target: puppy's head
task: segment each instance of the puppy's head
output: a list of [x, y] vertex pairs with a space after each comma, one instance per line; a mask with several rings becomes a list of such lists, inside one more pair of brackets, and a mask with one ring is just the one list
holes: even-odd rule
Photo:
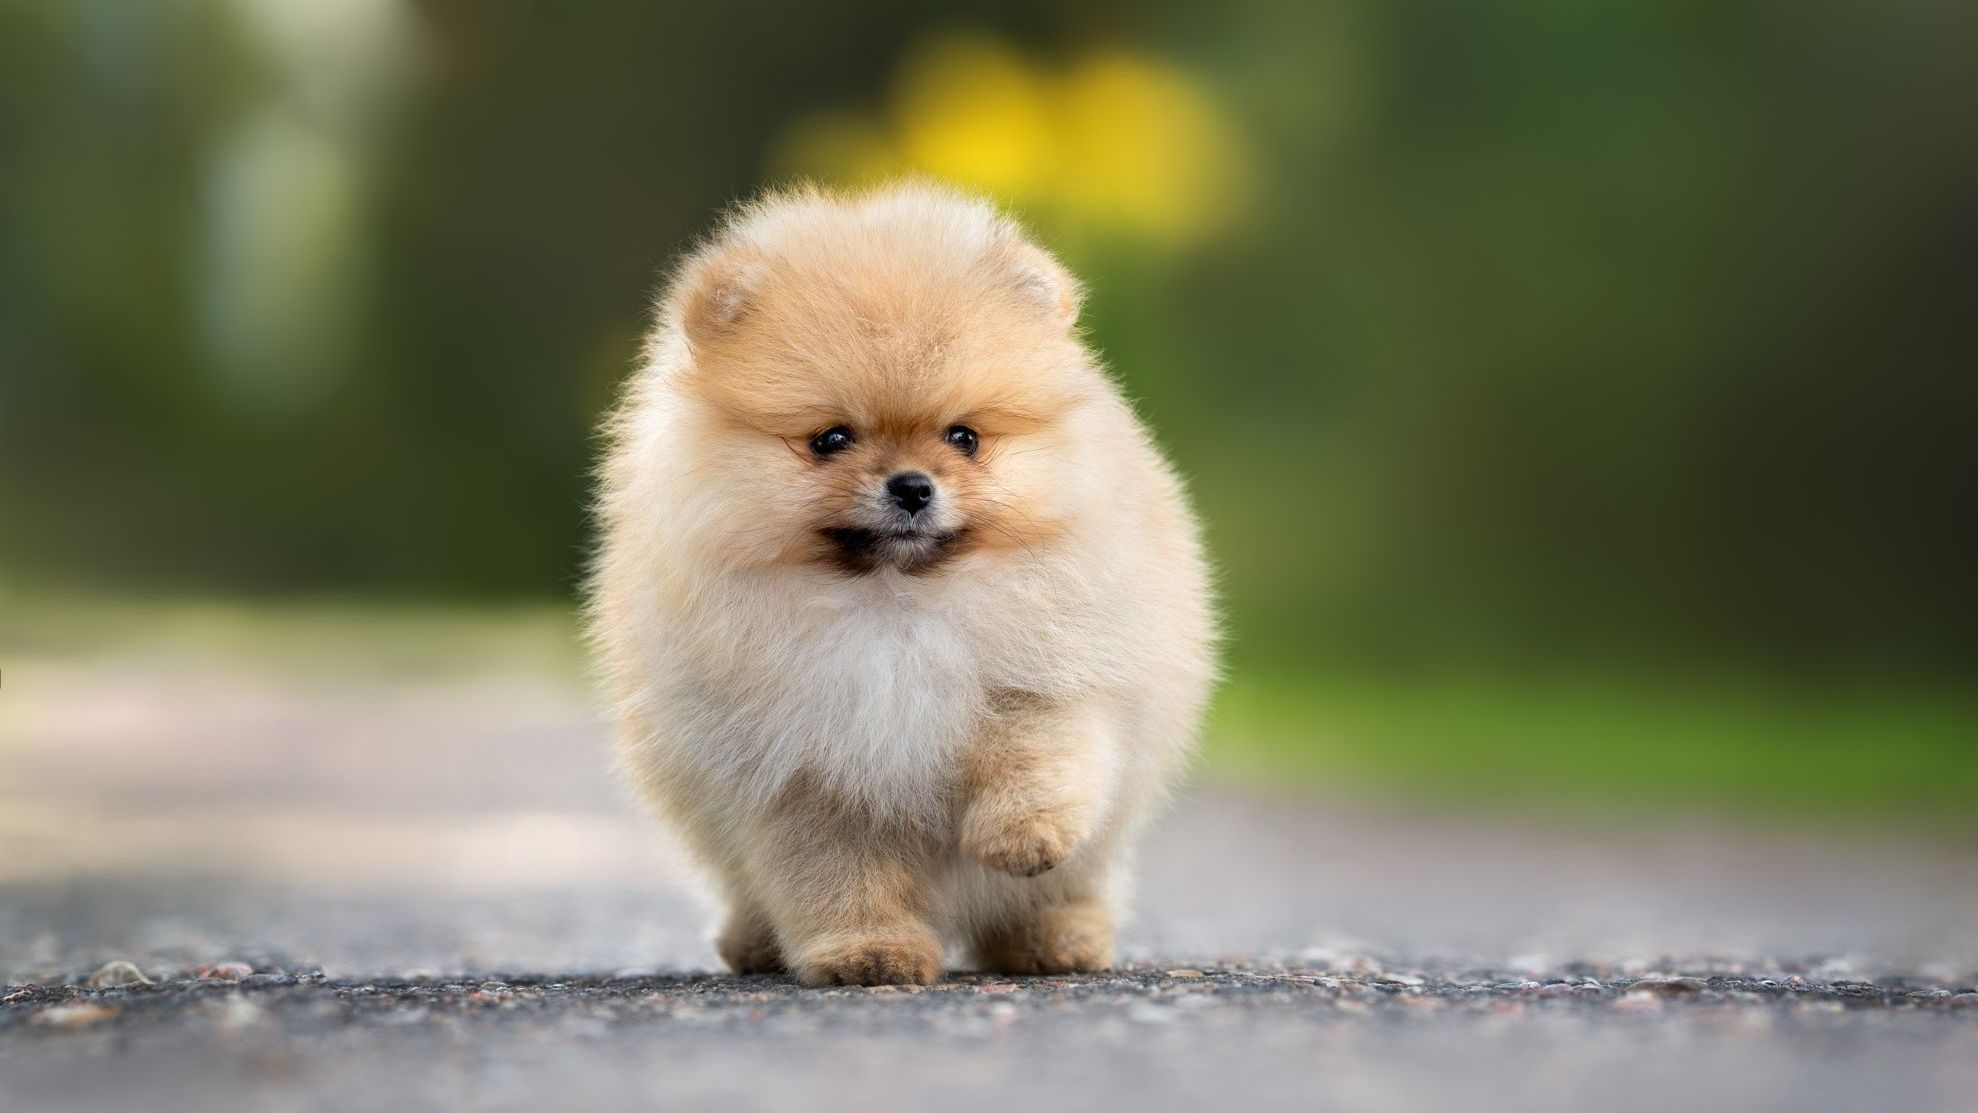
[[1057, 263], [991, 207], [933, 187], [907, 186], [849, 198], [808, 191], [771, 197], [744, 209], [711, 244], [689, 261], [667, 295], [663, 333], [683, 342], [673, 384], [689, 406], [695, 486], [704, 526], [727, 560], [749, 565], [788, 564], [854, 574], [935, 572], [965, 554], [1034, 553], [1103, 497], [1082, 472], [1075, 418], [1104, 388], [1075, 332], [1077, 287]]

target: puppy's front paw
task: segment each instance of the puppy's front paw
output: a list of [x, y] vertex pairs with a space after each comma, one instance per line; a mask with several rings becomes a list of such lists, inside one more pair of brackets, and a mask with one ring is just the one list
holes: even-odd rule
[[824, 947], [810, 953], [798, 964], [797, 976], [806, 985], [815, 987], [847, 985], [865, 986], [888, 985], [930, 985], [939, 977], [942, 957], [939, 947], [931, 940], [886, 940], [856, 940]]
[[1014, 814], [977, 806], [970, 810], [964, 819], [960, 842], [962, 852], [991, 868], [1023, 877], [1035, 877], [1062, 863], [1074, 849], [1078, 837], [1062, 819], [1051, 814], [1035, 812]]

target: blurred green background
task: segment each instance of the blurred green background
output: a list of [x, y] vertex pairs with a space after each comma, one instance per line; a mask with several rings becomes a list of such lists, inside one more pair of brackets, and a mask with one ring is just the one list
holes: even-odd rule
[[664, 266], [732, 200], [798, 175], [851, 184], [909, 171], [957, 180], [1011, 204], [1091, 283], [1088, 330], [1192, 481], [1224, 576], [1232, 669], [1209, 749], [1221, 771], [1498, 801], [1971, 819], [1978, 778], [1978, 126], [1978, 20], [1967, 0], [1318, 3], [528, 3], [517, 0], [5, 0], [0, 28], [0, 623], [46, 635], [116, 599], [140, 629], [166, 600], [217, 599], [242, 609], [565, 609], [582, 572], [592, 428], [633, 356]]

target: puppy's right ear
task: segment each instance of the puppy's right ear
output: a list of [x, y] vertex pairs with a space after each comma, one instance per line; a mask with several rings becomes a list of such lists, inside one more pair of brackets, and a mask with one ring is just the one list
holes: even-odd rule
[[669, 310], [691, 346], [701, 347], [729, 333], [746, 318], [751, 310], [754, 284], [760, 264], [747, 252], [727, 246], [706, 252], [692, 259], [676, 279], [668, 297]]

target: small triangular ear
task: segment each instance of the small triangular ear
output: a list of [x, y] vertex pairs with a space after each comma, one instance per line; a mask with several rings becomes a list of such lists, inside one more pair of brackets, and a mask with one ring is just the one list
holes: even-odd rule
[[751, 308], [757, 261], [745, 252], [727, 249], [697, 256], [684, 267], [675, 281], [667, 299], [672, 314], [691, 345], [702, 346], [730, 331], [747, 316]]
[[1002, 258], [1003, 265], [1019, 291], [1052, 313], [1067, 328], [1076, 322], [1084, 295], [1079, 284], [1050, 253], [1017, 235], [1007, 242]]

